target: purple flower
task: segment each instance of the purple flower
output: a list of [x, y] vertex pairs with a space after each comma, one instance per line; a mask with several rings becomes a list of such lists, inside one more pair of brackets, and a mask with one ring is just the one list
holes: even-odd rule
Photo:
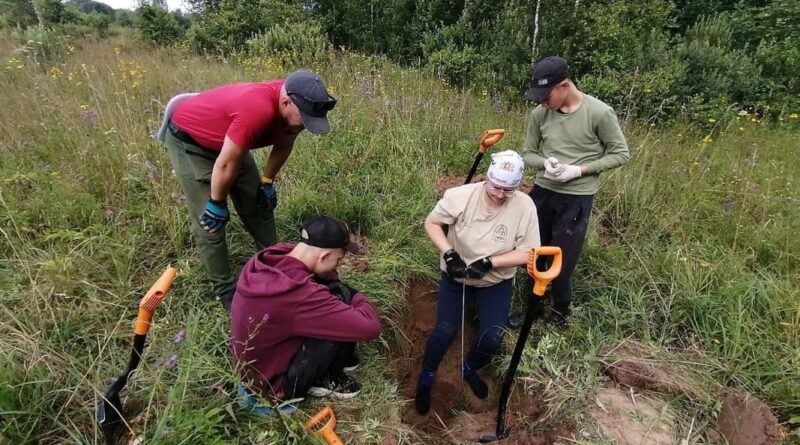
[[186, 331], [184, 330], [180, 330], [175, 336], [173, 340], [173, 344], [178, 344], [182, 343], [185, 339], [186, 335]]
[[165, 368], [170, 368], [174, 367], [177, 363], [178, 362], [178, 358], [177, 354], [172, 354], [166, 361], [163, 366]]
[[96, 123], [97, 119], [98, 119], [99, 115], [98, 111], [94, 109], [86, 109], [80, 111], [80, 114], [83, 119], [91, 123], [92, 124]]

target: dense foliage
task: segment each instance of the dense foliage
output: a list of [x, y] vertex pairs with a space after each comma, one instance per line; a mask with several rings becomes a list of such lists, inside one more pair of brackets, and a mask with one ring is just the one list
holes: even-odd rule
[[[800, 83], [794, 74], [800, 69], [800, 2], [789, 0], [694, 1], [680, 0], [399, 0], [384, 1], [326, 0], [189, 0], [192, 16], [167, 11], [163, 0], [142, 0], [133, 15], [91, 0], [0, 0], [0, 26], [15, 27], [39, 26], [67, 28], [74, 23], [103, 36], [112, 24], [135, 25], [145, 41], [165, 46], [185, 39], [196, 52], [228, 55], [256, 48], [249, 42], [280, 34], [280, 42], [271, 55], [301, 53], [315, 55], [320, 47], [336, 47], [385, 56], [394, 61], [431, 70], [455, 86], [470, 88], [492, 97], [498, 105], [521, 101], [533, 61], [555, 53], [570, 59], [573, 76], [585, 90], [613, 104], [624, 117], [661, 121], [683, 119], [695, 122], [733, 118], [745, 112], [776, 121], [800, 109]], [[264, 55], [265, 45], [258, 45], [257, 54]], [[314, 42], [310, 50], [305, 43], [310, 40]]]

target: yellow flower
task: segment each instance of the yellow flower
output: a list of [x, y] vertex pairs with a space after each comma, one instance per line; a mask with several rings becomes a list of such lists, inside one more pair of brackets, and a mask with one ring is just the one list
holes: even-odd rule
[[702, 142], [705, 143], [709, 143], [713, 141], [711, 135], [707, 135], [703, 138]]
[[90, 105], [86, 104], [81, 104], [80, 107], [82, 110], [86, 110], [90, 108]]
[[716, 121], [717, 120], [713, 118], [709, 118], [708, 121], [710, 123], [715, 123]]
[[746, 130], [742, 127], [739, 127], [738, 129], [739, 131], [743, 131]]
[[800, 114], [796, 113], [792, 113], [789, 117], [792, 119], [796, 119], [800, 118]]

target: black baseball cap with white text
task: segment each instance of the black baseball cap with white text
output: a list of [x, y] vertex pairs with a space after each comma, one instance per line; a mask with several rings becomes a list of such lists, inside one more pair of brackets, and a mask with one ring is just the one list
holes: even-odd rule
[[531, 83], [529, 88], [526, 93], [526, 99], [539, 103], [543, 102], [549, 95], [553, 87], [563, 80], [569, 78], [569, 68], [566, 60], [557, 56], [550, 56], [542, 59], [534, 65]]

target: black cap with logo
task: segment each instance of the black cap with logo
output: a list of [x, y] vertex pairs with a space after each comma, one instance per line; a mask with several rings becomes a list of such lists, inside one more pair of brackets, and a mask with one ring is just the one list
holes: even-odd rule
[[299, 70], [289, 74], [285, 80], [284, 85], [287, 94], [299, 109], [304, 127], [310, 132], [316, 134], [324, 134], [330, 132], [330, 128], [326, 113], [336, 106], [336, 99], [328, 94], [325, 84], [317, 74], [307, 70]]
[[313, 246], [323, 248], [341, 248], [353, 254], [359, 254], [361, 251], [361, 246], [352, 239], [346, 224], [342, 221], [336, 218], [328, 216], [320, 216], [306, 223], [301, 230], [301, 242]]
[[557, 56], [550, 56], [542, 59], [534, 65], [532, 79], [529, 88], [526, 93], [526, 99], [536, 102], [543, 102], [549, 95], [552, 88], [565, 79], [569, 78], [569, 68], [566, 60]]

